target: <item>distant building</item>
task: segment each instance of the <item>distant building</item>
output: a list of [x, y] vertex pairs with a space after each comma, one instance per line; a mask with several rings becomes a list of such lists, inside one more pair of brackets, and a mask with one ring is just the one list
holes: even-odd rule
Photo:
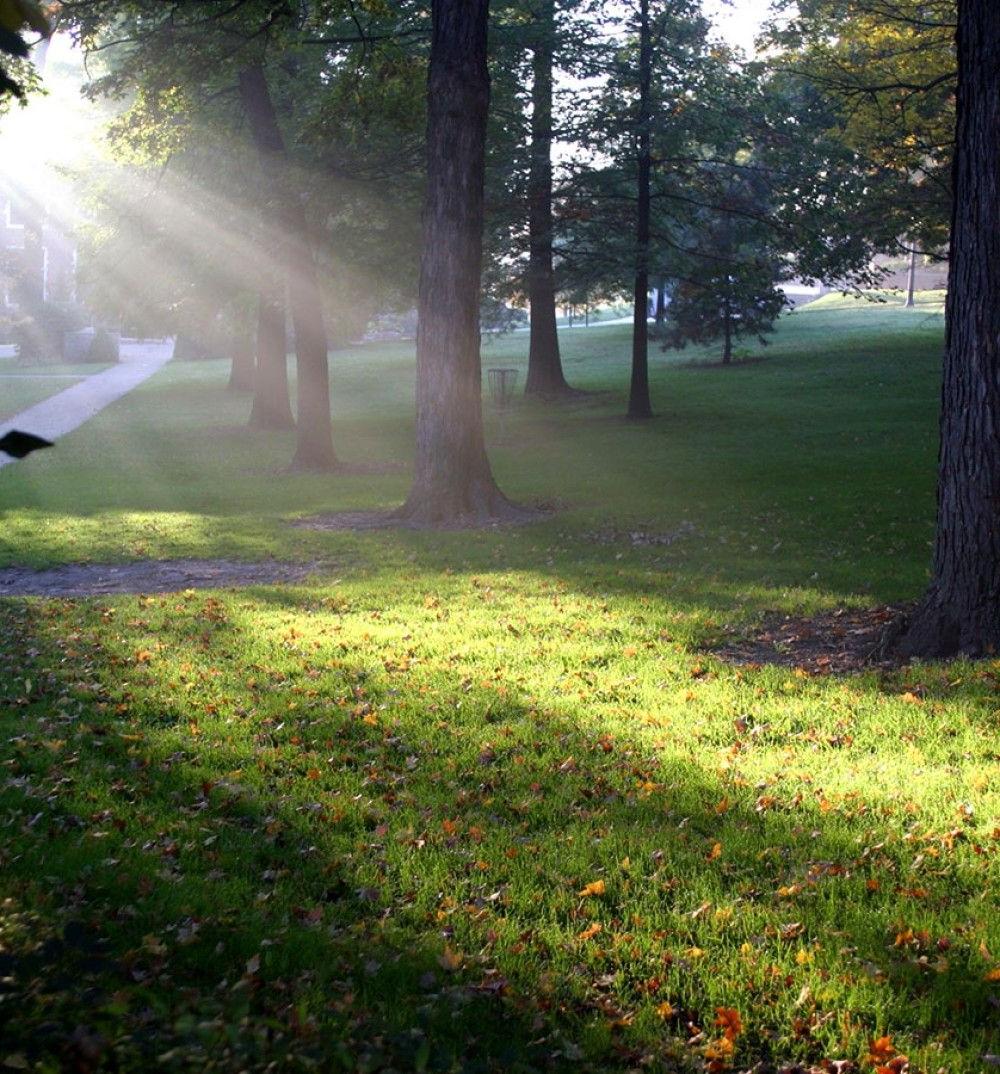
[[72, 233], [59, 226], [47, 213], [27, 204], [16, 192], [0, 188], [0, 303], [9, 313], [36, 307], [43, 302], [74, 303], [77, 297], [77, 247]]

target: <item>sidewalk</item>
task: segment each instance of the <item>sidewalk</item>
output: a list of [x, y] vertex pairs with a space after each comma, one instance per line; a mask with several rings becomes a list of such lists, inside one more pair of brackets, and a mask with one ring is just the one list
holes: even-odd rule
[[[14, 428], [55, 441], [76, 429], [109, 405], [128, 393], [161, 369], [173, 355], [173, 341], [146, 343], [122, 343], [121, 361], [116, 365], [97, 373], [0, 423], [0, 435]], [[0, 454], [0, 468], [19, 460]]]

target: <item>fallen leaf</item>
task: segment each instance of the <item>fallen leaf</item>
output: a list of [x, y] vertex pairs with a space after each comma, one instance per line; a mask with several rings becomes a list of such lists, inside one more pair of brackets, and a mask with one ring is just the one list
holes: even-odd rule
[[869, 1053], [868, 1058], [871, 1063], [877, 1066], [885, 1065], [891, 1059], [896, 1055], [896, 1050], [892, 1043], [891, 1036], [882, 1036], [871, 1041], [869, 1045]]
[[437, 961], [443, 968], [450, 972], [454, 972], [462, 967], [464, 960], [462, 955], [446, 944], [442, 954]]
[[723, 1035], [727, 1040], [732, 1041], [742, 1032], [743, 1028], [741, 1017], [737, 1009], [725, 1007], [717, 1007], [714, 1025], [723, 1031]]

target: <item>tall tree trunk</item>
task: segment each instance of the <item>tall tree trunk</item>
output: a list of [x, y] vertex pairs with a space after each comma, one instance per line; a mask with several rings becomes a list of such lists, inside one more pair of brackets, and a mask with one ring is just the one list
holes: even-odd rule
[[732, 313], [730, 300], [728, 292], [724, 296], [723, 306], [724, 336], [724, 347], [722, 359], [722, 364], [730, 364], [732, 359]]
[[498, 520], [518, 513], [496, 486], [486, 454], [483, 429], [479, 310], [482, 251], [486, 119], [489, 101], [489, 78], [487, 68], [487, 25], [489, 0], [432, 0], [433, 29], [428, 83], [427, 182], [418, 302], [416, 455], [413, 486], [397, 517], [421, 525], [442, 526]]
[[256, 63], [242, 70], [239, 76], [241, 99], [248, 118], [254, 141], [269, 188], [273, 211], [276, 241], [287, 272], [290, 309], [295, 339], [297, 382], [297, 441], [292, 469], [327, 470], [335, 468], [337, 460], [333, 448], [329, 391], [328, 349], [321, 296], [305, 212], [298, 192], [289, 188], [285, 175], [288, 163], [286, 148], [278, 123], [263, 67]]
[[231, 350], [231, 366], [228, 390], [245, 392], [252, 391], [254, 386], [254, 370], [255, 364], [253, 340], [245, 327], [233, 331], [230, 344]]
[[1000, 7], [995, 0], [959, 0], [957, 41], [958, 71], [954, 195], [947, 305], [947, 325], [943, 379], [936, 544], [930, 586], [898, 644], [905, 656], [942, 657], [958, 654], [976, 655], [1000, 652], [1000, 93]]
[[913, 308], [915, 304], [914, 296], [915, 290], [915, 281], [917, 262], [917, 253], [915, 248], [910, 250], [907, 278], [907, 283], [905, 308]]
[[630, 390], [627, 417], [631, 419], [645, 419], [653, 416], [650, 397], [648, 373], [648, 312], [650, 221], [651, 209], [650, 190], [652, 165], [650, 128], [651, 113], [652, 44], [649, 11], [649, 0], [640, 0], [640, 92], [637, 139], [638, 156], [637, 163], [638, 196], [636, 230], [632, 363]]
[[662, 327], [666, 318], [666, 279], [662, 277], [658, 281], [655, 317], [655, 322], [658, 327]]
[[553, 267], [552, 164], [553, 61], [555, 25], [555, 0], [542, 0], [534, 25], [536, 37], [532, 55], [533, 70], [530, 163], [528, 182], [529, 242], [528, 288], [530, 309], [530, 335], [528, 368], [525, 393], [546, 396], [564, 394], [570, 391], [562, 369], [556, 322], [555, 280]]
[[254, 378], [254, 397], [249, 421], [252, 426], [265, 429], [281, 430], [294, 428], [295, 424], [290, 404], [287, 373], [286, 318], [284, 306], [279, 294], [274, 290], [262, 290], [258, 297], [256, 352], [256, 368]]

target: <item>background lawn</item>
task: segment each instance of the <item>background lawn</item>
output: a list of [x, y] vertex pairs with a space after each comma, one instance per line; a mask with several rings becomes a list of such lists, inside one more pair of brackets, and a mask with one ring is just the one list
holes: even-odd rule
[[2, 359], [0, 363], [0, 421], [5, 421], [16, 413], [66, 389], [84, 378], [102, 370], [107, 366], [90, 364], [86, 365], [67, 365], [21, 366], [13, 359]]
[[[564, 332], [567, 378], [595, 394], [554, 409], [519, 398], [491, 455], [502, 487], [515, 499], [558, 505], [550, 520], [519, 529], [441, 534], [316, 532], [288, 526], [299, 515], [398, 504], [406, 491], [412, 427], [412, 345], [357, 346], [332, 356], [336, 441], [344, 462], [391, 470], [319, 477], [281, 474], [293, 441], [245, 429], [248, 400], [227, 394], [222, 363], [176, 363], [59, 446], [1, 473], [3, 562], [15, 564], [185, 556], [303, 558], [320, 564], [310, 585], [83, 600], [3, 600], [0, 813], [0, 1062], [14, 1069], [364, 1069], [368, 1070], [735, 1069], [840, 1060], [930, 1072], [986, 1071], [995, 1052], [1000, 963], [997, 882], [1000, 660], [826, 678], [781, 668], [731, 668], [701, 651], [728, 629], [750, 628], [766, 610], [803, 611], [916, 597], [926, 577], [932, 517], [941, 319], [940, 295], [912, 311], [827, 298], [785, 319], [762, 361], [720, 370], [708, 352], [653, 353], [653, 422], [624, 422], [628, 326]], [[525, 364], [523, 333], [488, 345], [483, 364]]]

